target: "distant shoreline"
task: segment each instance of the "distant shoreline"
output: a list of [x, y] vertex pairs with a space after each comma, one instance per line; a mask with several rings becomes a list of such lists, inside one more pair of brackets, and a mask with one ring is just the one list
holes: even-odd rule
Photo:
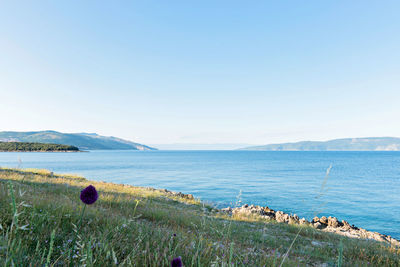
[[[117, 149], [126, 149], [149, 150], [157, 150], [156, 148], [150, 147], [143, 144], [136, 143], [131, 141], [111, 136], [102, 136], [95, 133], [63, 133], [51, 130], [45, 131], [32, 131], [24, 132], [4, 131], [0, 131], [0, 142], [22, 142], [35, 143], [50, 144], [54, 143], [74, 146], [77, 147], [81, 147], [90, 150]], [[0, 150], [4, 148], [0, 148]]]
[[400, 138], [396, 137], [364, 137], [362, 138], [350, 138], [336, 139], [325, 141], [305, 141], [286, 143], [282, 143], [245, 147], [237, 150], [262, 151], [400, 151]]

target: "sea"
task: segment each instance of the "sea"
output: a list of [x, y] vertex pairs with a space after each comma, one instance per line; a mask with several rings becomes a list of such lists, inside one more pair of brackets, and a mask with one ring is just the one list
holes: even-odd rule
[[315, 216], [334, 216], [371, 231], [376, 231], [400, 239], [400, 152], [391, 151], [363, 152], [315, 151], [196, 151], [137, 151], [125, 150], [121, 151], [110, 150], [76, 153], [56, 153], [4, 152], [0, 153], [0, 167], [10, 167], [47, 169], [57, 173], [69, 173], [81, 175], [89, 179], [139, 186], [161, 188], [193, 195], [206, 203], [219, 208], [247, 204], [267, 206], [273, 209], [295, 214], [310, 220]]

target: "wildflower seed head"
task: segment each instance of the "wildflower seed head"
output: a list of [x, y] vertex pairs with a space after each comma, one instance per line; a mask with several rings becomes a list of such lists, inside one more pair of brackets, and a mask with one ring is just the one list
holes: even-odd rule
[[81, 201], [86, 204], [89, 205], [90, 205], [96, 202], [98, 198], [98, 194], [97, 191], [94, 186], [90, 185], [89, 186], [82, 190], [80, 196]]
[[181, 267], [183, 266], [182, 261], [180, 256], [178, 257], [173, 259], [171, 263], [171, 267]]

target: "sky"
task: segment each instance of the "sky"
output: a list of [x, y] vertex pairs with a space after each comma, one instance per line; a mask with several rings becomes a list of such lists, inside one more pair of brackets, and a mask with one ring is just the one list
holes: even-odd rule
[[400, 1], [210, 1], [0, 1], [0, 131], [54, 130], [64, 132], [94, 132], [102, 135], [119, 137], [146, 144], [263, 144], [307, 140], [324, 140], [349, 137], [400, 136]]

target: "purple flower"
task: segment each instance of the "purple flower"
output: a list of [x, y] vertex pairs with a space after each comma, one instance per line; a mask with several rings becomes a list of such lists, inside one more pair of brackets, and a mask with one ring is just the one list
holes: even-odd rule
[[86, 204], [88, 205], [92, 204], [96, 202], [98, 198], [98, 194], [94, 186], [90, 185], [89, 186], [82, 190], [80, 196], [81, 201]]
[[174, 258], [171, 262], [171, 267], [181, 267], [183, 266], [182, 261], [180, 256], [176, 258]]

